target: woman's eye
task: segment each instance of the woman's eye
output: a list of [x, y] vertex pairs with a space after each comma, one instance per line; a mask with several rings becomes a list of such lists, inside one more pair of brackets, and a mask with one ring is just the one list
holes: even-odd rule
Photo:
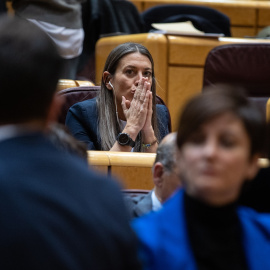
[[126, 69], [126, 74], [131, 75], [135, 72], [134, 71], [130, 69], [128, 69], [127, 71]]
[[221, 139], [220, 143], [223, 147], [228, 148], [234, 147], [236, 143], [233, 139], [228, 139], [224, 138], [226, 139]]
[[144, 77], [151, 77], [152, 76], [152, 72], [148, 71], [144, 73]]
[[195, 135], [196, 134], [192, 135], [188, 141], [193, 144], [198, 145], [202, 144], [203, 142], [204, 144], [205, 138], [202, 134], [197, 134]]

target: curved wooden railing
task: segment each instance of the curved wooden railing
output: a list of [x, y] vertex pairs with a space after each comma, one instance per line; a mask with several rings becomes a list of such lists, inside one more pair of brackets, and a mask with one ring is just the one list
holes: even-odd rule
[[76, 87], [81, 86], [95, 86], [95, 84], [94, 83], [90, 81], [78, 80], [62, 79], [61, 78], [58, 82], [57, 89], [57, 91], [63, 90], [64, 89]]
[[[90, 166], [98, 170], [107, 175], [112, 176], [120, 181], [121, 185], [126, 189], [143, 189], [150, 190], [153, 188], [152, 171], [151, 171], [156, 155], [155, 153], [142, 153], [124, 152], [102, 151], [88, 151], [88, 161]], [[269, 159], [259, 159], [259, 167], [269, 167]]]

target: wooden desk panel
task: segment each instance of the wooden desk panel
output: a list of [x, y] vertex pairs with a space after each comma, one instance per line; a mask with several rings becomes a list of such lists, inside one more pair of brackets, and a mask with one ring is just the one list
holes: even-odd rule
[[252, 37], [256, 35], [260, 30], [259, 28], [251, 27], [231, 27], [231, 33], [233, 37]]
[[152, 178], [152, 172], [150, 167], [140, 167], [112, 166], [111, 170], [111, 174], [115, 177], [117, 178], [121, 185], [124, 189], [144, 189], [149, 190], [153, 189], [154, 186]]
[[182, 65], [203, 66], [208, 53], [210, 50], [224, 42], [220, 42], [218, 39], [202, 38], [193, 37], [175, 36], [168, 36], [169, 52], [169, 65], [177, 65], [181, 64]]
[[261, 8], [258, 11], [258, 26], [261, 27], [269, 26], [270, 24], [269, 22], [270, 18], [270, 11], [269, 9], [265, 9]]
[[130, 189], [147, 189], [149, 190], [153, 188], [152, 171], [151, 171], [155, 158], [156, 154], [152, 153], [142, 153], [124, 152], [102, 151], [88, 151], [88, 162], [91, 167], [104, 174], [110, 175], [115, 178], [119, 181], [123, 188]]
[[169, 109], [171, 115], [172, 127], [173, 131], [176, 131], [178, 124], [179, 115], [180, 115], [183, 107], [187, 100], [196, 94], [200, 92], [202, 87], [203, 73], [203, 67], [169, 67], [168, 86], [168, 96], [167, 105]]

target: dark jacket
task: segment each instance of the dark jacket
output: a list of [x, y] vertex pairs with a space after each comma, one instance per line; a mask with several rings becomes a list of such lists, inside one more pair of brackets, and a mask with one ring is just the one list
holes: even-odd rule
[[140, 269], [136, 256], [135, 236], [129, 225], [120, 190], [114, 182], [89, 170], [88, 166], [83, 160], [58, 149], [42, 134], [36, 133], [0, 141], [0, 269], [57, 270], [71, 270], [97, 269], [102, 270], [113, 269], [117, 270]]
[[[98, 115], [96, 99], [94, 98], [77, 103], [72, 106], [69, 110], [66, 119], [66, 124], [71, 132], [78, 140], [86, 143], [89, 150], [101, 150], [100, 134], [98, 128]], [[169, 117], [167, 108], [163, 105], [157, 104], [156, 107], [158, 126], [160, 134], [160, 140], [169, 133], [168, 127], [169, 123]]]

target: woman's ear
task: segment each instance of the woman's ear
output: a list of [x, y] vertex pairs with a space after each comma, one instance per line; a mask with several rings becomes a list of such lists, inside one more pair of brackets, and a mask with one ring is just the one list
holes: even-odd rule
[[249, 180], [253, 180], [253, 179], [256, 175], [257, 174], [259, 169], [260, 169], [259, 163], [258, 163], [260, 155], [259, 154], [255, 154], [251, 157], [250, 161], [249, 166], [247, 170], [247, 174], [246, 179]]
[[113, 90], [113, 89], [111, 85], [112, 84], [109, 84], [111, 78], [112, 78], [111, 74], [107, 71], [104, 71], [103, 76], [103, 78], [102, 78], [105, 85], [108, 90]]

